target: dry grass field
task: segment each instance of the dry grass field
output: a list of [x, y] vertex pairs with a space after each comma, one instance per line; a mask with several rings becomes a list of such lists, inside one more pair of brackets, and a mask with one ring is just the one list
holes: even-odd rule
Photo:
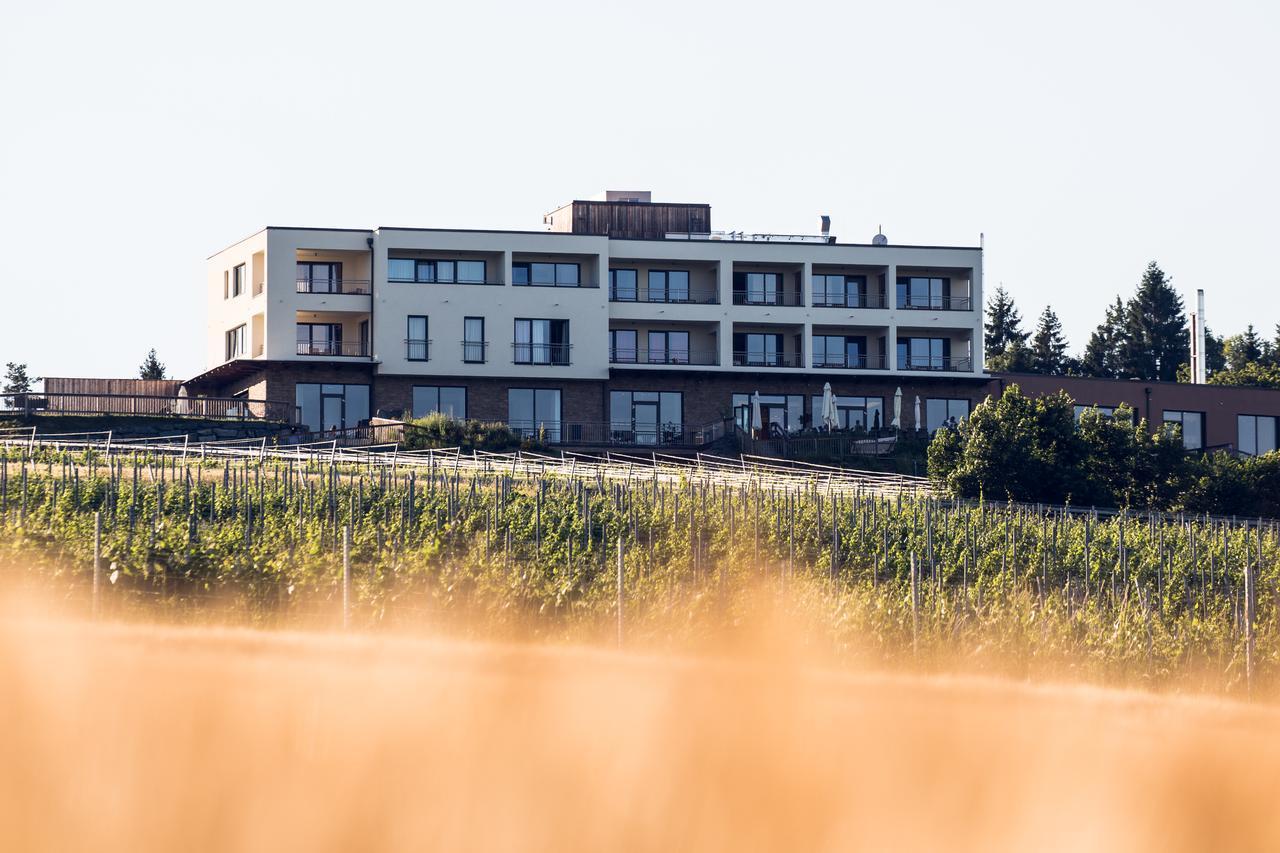
[[8, 609], [0, 628], [0, 849], [125, 851], [578, 850], [1280, 850], [1280, 715], [1274, 708], [1091, 688], [836, 670], [814, 661], [785, 637], [707, 656], [651, 655], [572, 647], [478, 644], [418, 638], [91, 623]]

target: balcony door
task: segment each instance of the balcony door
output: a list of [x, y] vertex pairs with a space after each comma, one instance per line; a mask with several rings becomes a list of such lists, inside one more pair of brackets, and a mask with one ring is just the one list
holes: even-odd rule
[[297, 351], [299, 355], [310, 355], [325, 356], [342, 354], [342, 324], [298, 323], [297, 328]]
[[650, 331], [648, 335], [648, 346], [647, 363], [654, 364], [690, 364], [689, 333], [684, 331]]
[[342, 266], [341, 262], [297, 262], [297, 279], [300, 291], [310, 293], [341, 293]]

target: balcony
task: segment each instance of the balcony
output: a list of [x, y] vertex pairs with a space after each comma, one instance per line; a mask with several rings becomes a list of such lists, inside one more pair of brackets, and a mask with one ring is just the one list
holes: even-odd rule
[[905, 371], [942, 372], [972, 372], [973, 358], [963, 357], [919, 356], [909, 357], [899, 359], [898, 369]]
[[609, 301], [621, 303], [659, 304], [719, 304], [718, 286], [714, 285], [691, 283], [681, 286], [670, 286], [664, 289], [624, 282], [620, 284], [616, 281], [610, 285]]
[[889, 305], [881, 293], [869, 293], [860, 296], [852, 294], [847, 298], [840, 295], [825, 294], [821, 295], [815, 293], [813, 301], [813, 307], [820, 308], [867, 309], [886, 309]]
[[965, 296], [909, 295], [899, 294], [897, 305], [898, 309], [917, 310], [967, 311], [972, 309], [971, 297]]
[[512, 344], [513, 354], [513, 363], [519, 365], [535, 365], [566, 366], [571, 364], [572, 344], [543, 344], [515, 342]]
[[424, 362], [430, 360], [431, 339], [405, 339], [406, 353], [406, 361]]
[[715, 366], [719, 364], [719, 353], [715, 350], [664, 349], [658, 350], [616, 347], [610, 350], [610, 363], [621, 365], [660, 365], [683, 366]]
[[319, 341], [297, 341], [297, 355], [302, 356], [325, 357], [369, 357], [369, 347], [367, 342]]
[[762, 368], [790, 368], [801, 367], [803, 360], [796, 353], [788, 352], [746, 351], [733, 351], [733, 365], [737, 367]]
[[371, 284], [369, 280], [365, 279], [327, 278], [323, 277], [299, 277], [296, 282], [296, 292], [308, 294], [343, 294], [368, 295], [371, 291]]
[[837, 353], [827, 353], [820, 355], [815, 355], [813, 361], [813, 368], [883, 370], [887, 368], [887, 363], [885, 357], [881, 355]]
[[782, 288], [778, 289], [752, 290], [733, 290], [733, 304], [747, 306], [785, 306], [790, 307], [803, 306], [804, 302], [799, 291], [792, 288]]
[[462, 360], [465, 363], [476, 364], [482, 364], [487, 362], [487, 341], [464, 340], [460, 342]]

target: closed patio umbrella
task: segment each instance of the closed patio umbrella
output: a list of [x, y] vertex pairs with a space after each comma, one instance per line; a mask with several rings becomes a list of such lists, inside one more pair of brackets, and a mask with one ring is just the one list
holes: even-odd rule
[[837, 400], [832, 390], [830, 383], [824, 383], [822, 403], [821, 420], [823, 425], [830, 430], [836, 430], [840, 427]]
[[751, 400], [751, 427], [752, 431], [758, 433], [763, 427], [760, 398], [758, 391], [753, 392]]
[[902, 429], [901, 417], [902, 415], [902, 403], [903, 393], [899, 386], [895, 391], [893, 407], [893, 418], [891, 426], [897, 429]]
[[915, 414], [915, 427], [917, 430], [921, 430], [925, 428], [921, 415], [921, 400], [918, 394], [915, 398], [914, 416]]

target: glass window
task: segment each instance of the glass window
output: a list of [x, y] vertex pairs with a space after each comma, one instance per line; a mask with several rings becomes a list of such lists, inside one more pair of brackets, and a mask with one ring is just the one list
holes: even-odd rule
[[1279, 419], [1273, 416], [1239, 415], [1238, 420], [1238, 448], [1240, 452], [1250, 455], [1260, 455], [1277, 450], [1277, 426]]
[[533, 263], [531, 266], [531, 281], [533, 284], [554, 285], [556, 282], [556, 265], [551, 263]]
[[555, 266], [555, 283], [559, 286], [578, 286], [580, 282], [579, 279], [579, 265], [575, 263], [557, 263]]
[[637, 330], [620, 329], [610, 331], [610, 351], [611, 361], [619, 363], [635, 363], [637, 359]]
[[[884, 401], [882, 397], [845, 396], [836, 395], [839, 429], [854, 429], [859, 428], [867, 430], [880, 429], [884, 427]], [[811, 398], [812, 425], [822, 427], [822, 396], [818, 395]]]
[[466, 363], [484, 363], [486, 345], [485, 340], [484, 317], [464, 317], [463, 359]]
[[466, 420], [466, 391], [465, 387], [435, 386], [413, 386], [411, 415], [416, 418], [430, 414], [439, 413], [455, 419]]
[[245, 265], [241, 264], [234, 267], [232, 277], [232, 296], [238, 296], [243, 292], [245, 280]]
[[407, 360], [414, 361], [426, 361], [429, 357], [428, 322], [428, 316], [410, 315], [407, 320], [406, 353]]
[[396, 282], [411, 282], [415, 280], [416, 268], [414, 260], [410, 259], [393, 258], [389, 258], [387, 276], [389, 281]]
[[370, 390], [368, 385], [362, 384], [343, 385], [343, 384], [296, 383], [295, 388], [295, 401], [300, 422], [313, 432], [355, 428], [370, 418]]
[[954, 419], [955, 424], [964, 419], [969, 415], [969, 401], [965, 399], [929, 398], [925, 400], [925, 427], [931, 433], [948, 424]]
[[541, 434], [550, 442], [560, 442], [560, 389], [527, 389], [509, 388], [508, 421], [510, 427], [527, 435], [535, 436]]
[[230, 360], [244, 354], [246, 349], [247, 326], [243, 324], [229, 330], [226, 334], [226, 360]]
[[1203, 448], [1204, 426], [1205, 413], [1174, 410], [1163, 410], [1163, 421], [1166, 425], [1181, 424], [1183, 445], [1186, 450], [1197, 450]]
[[486, 279], [486, 262], [481, 260], [456, 261], [456, 276], [458, 282], [467, 283], [484, 283]]
[[512, 285], [526, 285], [530, 284], [530, 265], [526, 263], [514, 263], [512, 266]]
[[616, 301], [637, 301], [637, 271], [632, 269], [611, 269], [609, 272], [610, 298]]
[[435, 270], [435, 274], [434, 281], [441, 283], [453, 283], [456, 279], [456, 265], [454, 261], [439, 260], [434, 262]]

